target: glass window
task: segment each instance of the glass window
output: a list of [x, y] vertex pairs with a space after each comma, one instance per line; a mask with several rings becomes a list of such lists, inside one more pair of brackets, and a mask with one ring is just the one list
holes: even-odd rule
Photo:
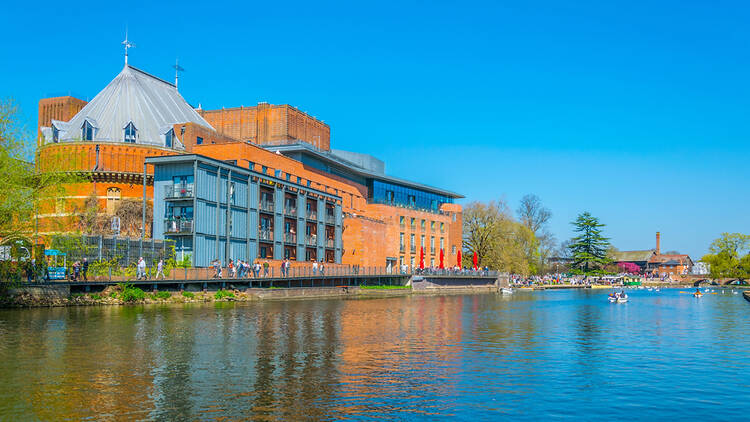
[[410, 220], [410, 224], [413, 229], [415, 226], [415, 220], [416, 222], [415, 218], [412, 217]]
[[440, 224], [440, 231], [443, 232], [444, 232], [444, 224], [442, 221]]
[[53, 142], [58, 142], [59, 140], [59, 131], [53, 124], [52, 127], [52, 138]]
[[400, 246], [404, 246], [405, 245], [404, 240], [405, 242], [405, 235], [402, 231], [402, 233], [400, 233]]
[[81, 135], [82, 140], [89, 141], [93, 140], [93, 127], [90, 122], [87, 120], [83, 122], [82, 129], [82, 137]]
[[425, 246], [425, 236], [423, 235], [422, 234], [421, 239], [420, 246], [423, 247]]
[[196, 144], [199, 145], [203, 144], [203, 138], [201, 137], [196, 137]]
[[424, 219], [422, 219], [421, 222], [421, 228], [423, 232], [425, 229], [425, 225], [426, 223]]
[[405, 224], [405, 217], [403, 216], [399, 216], [399, 221], [400, 225], [404, 226], [403, 225]]
[[410, 236], [410, 245], [415, 247], [416, 246], [415, 241], [415, 236], [416, 235], [412, 234]]
[[265, 174], [267, 173], [267, 166], [262, 166], [262, 173]]
[[444, 238], [441, 237], [440, 240], [440, 248], [441, 250], [444, 249]]
[[174, 135], [174, 131], [173, 129], [169, 129], [165, 134], [165, 146], [168, 148], [172, 148], [173, 144]]
[[107, 191], [106, 209], [108, 214], [114, 214], [121, 198], [121, 189], [114, 187], [109, 187]]
[[274, 171], [274, 174], [276, 178], [281, 178], [281, 170], [278, 170], [278, 169]]
[[435, 229], [435, 222], [433, 221], [431, 221], [430, 227], [433, 232]]
[[133, 122], [129, 122], [127, 126], [125, 127], [124, 132], [124, 142], [129, 143], [135, 143], [136, 141], [136, 135], [137, 131]]

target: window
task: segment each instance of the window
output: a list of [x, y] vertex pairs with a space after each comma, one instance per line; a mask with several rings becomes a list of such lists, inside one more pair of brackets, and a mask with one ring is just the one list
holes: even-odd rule
[[426, 226], [426, 222], [423, 218], [421, 221], [421, 230], [424, 231]]
[[401, 248], [403, 248], [405, 244], [405, 235], [402, 231], [400, 234], [399, 240], [400, 238], [400, 243], [399, 243]]
[[432, 220], [430, 225], [431, 231], [434, 231], [435, 229], [435, 222], [433, 221]]
[[444, 232], [444, 224], [442, 221], [440, 224], [440, 229], [441, 233]]
[[53, 124], [52, 126], [52, 139], [55, 143], [59, 141], [59, 131]]
[[435, 238], [433, 235], [430, 239], [430, 244], [431, 250], [434, 250], [435, 246]]
[[413, 195], [408, 195], [408, 205], [411, 207], [415, 207], [416, 205], [416, 197]]
[[388, 204], [393, 204], [394, 200], [394, 193], [392, 190], [388, 190], [387, 192], [386, 190], [386, 200]]
[[442, 236], [440, 239], [440, 249], [443, 250], [444, 248], [444, 239]]
[[298, 184], [301, 184], [301, 177], [297, 177], [297, 179], [296, 179]]
[[121, 197], [121, 190], [115, 187], [111, 187], [107, 189], [106, 209], [108, 214], [114, 214], [120, 201]]
[[410, 259], [410, 266], [413, 267], [414, 267], [415, 262], [415, 258], [413, 255]]
[[405, 222], [405, 217], [403, 216], [399, 216], [399, 224], [402, 226], [404, 226]]
[[136, 141], [136, 137], [137, 131], [135, 125], [132, 123], [134, 122], [130, 122], [125, 126], [124, 131], [124, 142], [129, 143], [135, 143]]
[[456, 254], [456, 246], [454, 246], [456, 245], [452, 246], [452, 254]]
[[416, 246], [415, 241], [415, 236], [416, 235], [412, 234], [410, 236], [410, 244], [413, 250]]
[[278, 169], [274, 171], [274, 176], [277, 178], [281, 178], [281, 170], [278, 170]]
[[399, 259], [399, 267], [404, 265], [404, 256], [400, 256]]
[[201, 137], [196, 137], [196, 145], [200, 145], [203, 144], [203, 138]]
[[430, 267], [434, 267], [435, 265], [435, 260], [436, 259], [432, 258], [430, 260]]
[[165, 145], [168, 149], [173, 147], [174, 135], [175, 137], [173, 128], [171, 128], [164, 134], [165, 140]]
[[425, 237], [423, 234], [421, 237], [420, 246], [423, 247], [425, 246]]
[[416, 222], [415, 218], [412, 217], [410, 220], [410, 225], [413, 230], [416, 226], [415, 225], [415, 220]]
[[267, 166], [262, 166], [262, 173], [265, 174], [267, 173]]
[[291, 180], [291, 175], [288, 173], [286, 173], [286, 180], [289, 181]]
[[94, 129], [91, 123], [87, 120], [85, 120], [82, 126], [82, 134], [81, 136], [82, 140], [89, 141], [93, 140], [93, 137]]
[[311, 187], [311, 181], [309, 180], [307, 180], [306, 185], [307, 187]]
[[267, 258], [267, 249], [269, 249], [265, 246], [261, 245], [259, 249], [259, 257], [262, 258]]

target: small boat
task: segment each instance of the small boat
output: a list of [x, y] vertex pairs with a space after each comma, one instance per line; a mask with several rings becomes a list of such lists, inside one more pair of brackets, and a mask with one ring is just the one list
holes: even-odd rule
[[697, 293], [693, 293], [693, 296], [697, 298], [699, 298], [703, 296], [703, 293], [695, 292]]
[[513, 292], [512, 288], [503, 288], [499, 291], [503, 294], [513, 294]]
[[627, 295], [625, 295], [625, 296], [617, 298], [617, 303], [627, 303], [628, 301]]
[[743, 296], [749, 303], [750, 301], [750, 291], [747, 291], [743, 292]]

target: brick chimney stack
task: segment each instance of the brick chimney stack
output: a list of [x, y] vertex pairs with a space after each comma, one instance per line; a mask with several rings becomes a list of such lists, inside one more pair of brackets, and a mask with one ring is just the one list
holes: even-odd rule
[[656, 254], [659, 255], [660, 255], [660, 232], [657, 231], [656, 234]]

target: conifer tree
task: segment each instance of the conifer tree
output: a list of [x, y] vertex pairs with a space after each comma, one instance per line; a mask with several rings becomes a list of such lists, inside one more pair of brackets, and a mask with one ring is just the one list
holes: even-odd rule
[[592, 216], [589, 212], [582, 212], [573, 223], [572, 222], [578, 235], [572, 239], [568, 248], [570, 249], [574, 267], [580, 268], [586, 274], [602, 267], [608, 263], [607, 253], [609, 246], [609, 239], [603, 236], [601, 228], [605, 226], [597, 218]]

